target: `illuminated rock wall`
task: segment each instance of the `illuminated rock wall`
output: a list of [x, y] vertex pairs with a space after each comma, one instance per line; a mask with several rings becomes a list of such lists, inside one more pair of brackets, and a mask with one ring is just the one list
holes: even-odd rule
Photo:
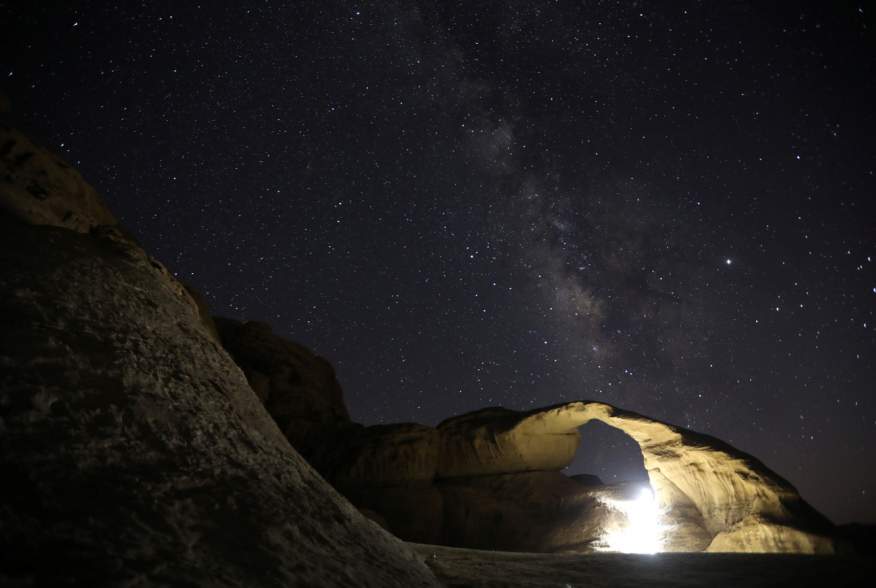
[[639, 444], [661, 516], [661, 551], [715, 551], [832, 553], [832, 525], [801, 498], [793, 487], [758, 460], [713, 437], [706, 436], [598, 402], [575, 402], [526, 412], [490, 408], [448, 419], [434, 428], [411, 424], [362, 428], [337, 438], [335, 447], [324, 454], [317, 468], [357, 505], [382, 515], [388, 528], [407, 539], [469, 547], [545, 551], [567, 550], [588, 551], [596, 548], [616, 522], [600, 500], [619, 490], [608, 486], [589, 488], [559, 473], [571, 463], [580, 443], [579, 427], [595, 418], [626, 433]]

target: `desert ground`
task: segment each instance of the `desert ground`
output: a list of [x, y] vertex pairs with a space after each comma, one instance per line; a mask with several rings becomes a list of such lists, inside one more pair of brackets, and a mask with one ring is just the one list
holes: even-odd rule
[[548, 588], [585, 587], [599, 588], [668, 587], [702, 587], [717, 588], [799, 586], [827, 587], [872, 585], [876, 566], [872, 558], [857, 557], [774, 554], [736, 554], [672, 553], [650, 555], [606, 553], [580, 555], [519, 553], [463, 549], [421, 544], [411, 544], [443, 583], [450, 587], [519, 587]]

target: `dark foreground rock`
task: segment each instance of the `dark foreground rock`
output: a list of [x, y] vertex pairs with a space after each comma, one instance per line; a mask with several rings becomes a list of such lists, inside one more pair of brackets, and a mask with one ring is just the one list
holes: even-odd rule
[[309, 459], [323, 447], [325, 438], [347, 428], [351, 423], [343, 398], [341, 388], [330, 363], [304, 347], [273, 334], [269, 325], [254, 321], [242, 322], [222, 317], [213, 317], [223, 345], [247, 377], [248, 382], [281, 430], [294, 447]]
[[[88, 197], [67, 207], [63, 195], [53, 194], [51, 177], [64, 169], [45, 153], [22, 159], [21, 164], [43, 161], [48, 169], [29, 169], [28, 178], [44, 177], [35, 193], [13, 178], [14, 190], [0, 186], [6, 214], [0, 214], [0, 501], [0, 585], [349, 586], [435, 586], [436, 579], [407, 546], [361, 515], [314, 472], [289, 444], [237, 367], [209, 330], [192, 298], [171, 275], [114, 227], [101, 225]], [[51, 202], [49, 209], [39, 210], [39, 202]]]

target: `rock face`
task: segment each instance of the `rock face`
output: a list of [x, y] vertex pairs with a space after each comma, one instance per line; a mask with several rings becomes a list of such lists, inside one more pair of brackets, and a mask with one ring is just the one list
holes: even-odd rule
[[442, 434], [442, 448], [438, 470], [440, 477], [451, 477], [524, 472], [560, 470], [571, 462], [580, 443], [580, 434], [575, 427], [567, 431], [545, 434], [544, 424], [540, 419], [534, 418], [521, 422], [517, 412], [501, 408], [488, 408], [445, 420], [438, 427]]
[[243, 323], [222, 317], [213, 317], [223, 345], [244, 372], [250, 385], [293, 446], [308, 457], [323, 444], [325, 437], [349, 426], [351, 422], [332, 366], [324, 359], [315, 355], [307, 348], [274, 335], [268, 325], [258, 322]]
[[4, 131], [0, 198], [0, 364], [0, 461], [4, 480], [0, 490], [0, 583], [107, 585], [342, 586], [436, 586], [436, 579], [406, 546], [360, 514], [319, 477], [291, 447], [238, 368], [205, 325], [194, 301], [177, 281], [117, 229], [101, 225], [112, 220], [78, 176], [45, 152], [36, 152], [14, 132]]
[[326, 459], [327, 465], [321, 469], [334, 483], [345, 486], [360, 483], [389, 485], [413, 482], [430, 482], [435, 478], [439, 452], [439, 433], [432, 427], [411, 423], [401, 423], [367, 427], [357, 426], [346, 430], [342, 438], [342, 442], [337, 444], [338, 454]]
[[363, 511], [377, 512], [388, 529], [407, 540], [425, 543], [434, 543], [442, 540], [443, 522], [443, 497], [433, 483], [437, 467], [439, 447], [439, 434], [434, 428], [422, 425], [402, 423], [367, 427], [355, 424], [337, 433], [333, 438], [325, 439], [322, 447], [312, 452], [312, 463], [321, 474]]
[[601, 499], [603, 494], [611, 494], [613, 490], [582, 485], [559, 472], [543, 471], [513, 474], [505, 474], [441, 480], [438, 485], [444, 498], [445, 512], [446, 544], [509, 551], [555, 552], [589, 552], [595, 549], [605, 529], [614, 520], [614, 514]]
[[63, 227], [79, 232], [87, 232], [96, 226], [117, 224], [115, 219], [90, 185], [86, 183], [78, 172], [56, 155], [35, 145], [26, 137], [15, 129], [0, 125], [0, 209], [7, 214], [30, 224]]

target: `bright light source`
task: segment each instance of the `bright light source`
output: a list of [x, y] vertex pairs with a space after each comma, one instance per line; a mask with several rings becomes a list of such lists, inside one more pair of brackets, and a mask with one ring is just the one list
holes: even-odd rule
[[610, 508], [623, 515], [626, 520], [614, 528], [608, 530], [601, 538], [601, 551], [608, 551], [630, 553], [652, 553], [662, 552], [663, 538], [666, 528], [662, 521], [662, 513], [650, 487], [642, 487], [634, 499], [628, 500], [605, 499], [601, 501]]

